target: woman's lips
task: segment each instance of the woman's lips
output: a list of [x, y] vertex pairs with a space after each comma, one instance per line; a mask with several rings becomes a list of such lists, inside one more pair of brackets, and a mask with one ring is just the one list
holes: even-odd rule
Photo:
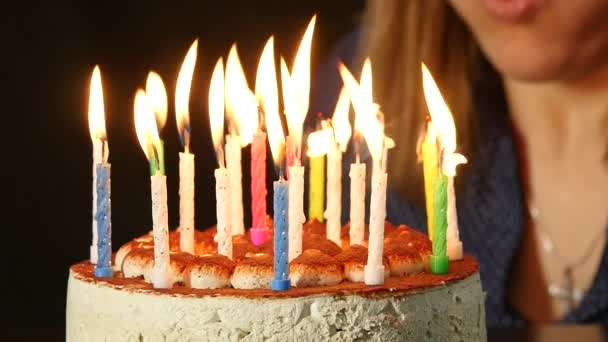
[[535, 0], [483, 0], [486, 9], [495, 16], [501, 19], [512, 21], [521, 20], [529, 14], [537, 7], [539, 1]]

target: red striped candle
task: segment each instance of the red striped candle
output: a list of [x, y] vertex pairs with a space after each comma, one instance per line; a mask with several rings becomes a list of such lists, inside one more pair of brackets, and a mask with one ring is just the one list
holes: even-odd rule
[[268, 238], [268, 228], [266, 225], [266, 217], [267, 213], [266, 204], [266, 197], [267, 193], [266, 184], [266, 133], [259, 132], [254, 135], [251, 147], [251, 187], [252, 201], [251, 205], [252, 209], [252, 228], [250, 232], [252, 241], [254, 245], [258, 246], [264, 243]]

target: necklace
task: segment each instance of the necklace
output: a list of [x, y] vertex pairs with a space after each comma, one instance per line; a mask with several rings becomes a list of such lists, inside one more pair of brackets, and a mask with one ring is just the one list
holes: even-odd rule
[[541, 245], [543, 249], [546, 253], [550, 253], [557, 257], [564, 266], [561, 276], [561, 285], [550, 284], [547, 289], [550, 296], [554, 299], [562, 303], [565, 307], [567, 312], [571, 311], [582, 298], [584, 293], [583, 289], [575, 288], [574, 272], [579, 266], [584, 265], [600, 243], [604, 241], [606, 237], [602, 239], [601, 236], [608, 232], [608, 228], [601, 229], [594, 237], [591, 243], [582, 255], [575, 260], [571, 261], [564, 257], [557, 248], [551, 235], [548, 231], [542, 228], [540, 212], [538, 208], [531, 206], [529, 210], [530, 217], [534, 223], [535, 229], [540, 233]]

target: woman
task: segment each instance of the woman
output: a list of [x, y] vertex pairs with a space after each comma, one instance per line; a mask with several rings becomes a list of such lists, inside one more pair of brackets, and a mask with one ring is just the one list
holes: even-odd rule
[[335, 68], [335, 57], [344, 60], [352, 70], [359, 70], [362, 57], [371, 56], [374, 75], [374, 96], [385, 114], [388, 135], [395, 138], [398, 148], [390, 152], [389, 182], [395, 190], [388, 200], [388, 220], [418, 228], [426, 227], [421, 167], [417, 162], [415, 145], [424, 127], [426, 107], [421, 89], [420, 61], [424, 61], [432, 71], [454, 115], [458, 133], [458, 150], [469, 158], [469, 163], [459, 167], [456, 188], [460, 231], [465, 250], [480, 260], [482, 284], [487, 294], [486, 317], [490, 326], [521, 324], [525, 322], [608, 322], [608, 253], [606, 245], [608, 217], [608, 18], [608, 2], [601, 0], [574, 1], [532, 0], [385, 0], [369, 1], [361, 35], [347, 37], [322, 73], [324, 77], [311, 96], [319, 100], [311, 110], [331, 113], [340, 84]]

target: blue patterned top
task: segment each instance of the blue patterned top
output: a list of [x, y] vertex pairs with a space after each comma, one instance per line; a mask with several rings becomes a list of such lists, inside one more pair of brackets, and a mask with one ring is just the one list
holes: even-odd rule
[[[481, 77], [473, 82], [474, 105], [479, 116], [480, 133], [478, 149], [467, 165], [467, 171], [461, 176], [456, 178], [456, 190], [460, 235], [466, 252], [475, 256], [479, 261], [483, 289], [486, 293], [486, 313], [488, 327], [525, 325], [526, 321], [508, 302], [508, 285], [510, 272], [514, 264], [516, 252], [520, 245], [526, 220], [526, 211], [519, 168], [519, 161], [502, 86], [487, 62], [481, 60], [479, 67]], [[313, 127], [312, 119], [314, 113], [332, 113], [342, 83], [336, 67], [337, 60], [341, 60], [352, 70], [360, 70], [361, 62], [355, 60], [358, 37], [356, 32], [341, 40], [325, 64], [321, 66], [313, 79], [311, 94], [312, 103], [307, 127]], [[585, 295], [579, 306], [564, 317], [563, 323], [608, 323], [608, 248], [605, 247], [598, 272], [590, 289]], [[402, 199], [397, 192], [388, 190], [387, 199], [387, 219], [396, 224], [405, 224], [426, 232], [427, 224], [424, 208]], [[348, 221], [348, 191], [343, 191], [343, 222]], [[346, 156], [344, 160], [343, 170], [348, 174], [348, 168], [353, 159]], [[349, 189], [349, 178], [345, 176], [343, 189]]]

